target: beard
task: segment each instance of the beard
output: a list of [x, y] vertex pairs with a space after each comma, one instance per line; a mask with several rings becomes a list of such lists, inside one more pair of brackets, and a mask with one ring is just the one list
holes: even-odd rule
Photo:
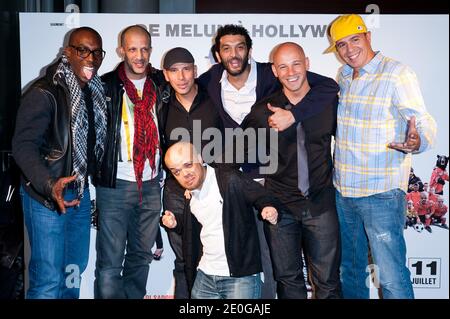
[[[231, 75], [232, 76], [237, 76], [243, 73], [246, 69], [249, 63], [249, 54], [247, 53], [242, 59], [239, 57], [234, 57], [225, 61], [222, 58], [222, 66], [226, 69], [227, 73]], [[228, 61], [235, 59], [236, 59], [240, 61], [241, 63], [241, 68], [238, 70], [233, 70], [228, 67]]]
[[[150, 63], [143, 59], [137, 60], [131, 60], [125, 59], [124, 61], [127, 71], [132, 75], [140, 77], [142, 76], [146, 76], [147, 74], [148, 66]], [[141, 69], [135, 69], [135, 65], [132, 63], [140, 63], [144, 65], [145, 67], [143, 72]]]

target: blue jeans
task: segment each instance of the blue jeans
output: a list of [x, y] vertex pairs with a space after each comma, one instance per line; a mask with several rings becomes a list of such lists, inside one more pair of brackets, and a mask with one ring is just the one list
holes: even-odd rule
[[135, 182], [117, 180], [115, 188], [97, 187], [96, 192], [97, 207], [99, 211], [99, 218], [96, 242], [97, 255], [95, 275], [94, 292], [95, 298], [141, 299], [145, 296], [149, 267], [153, 257], [151, 249], [155, 242], [159, 226], [159, 221], [161, 209], [161, 190], [158, 177], [143, 183], [142, 192], [142, 203], [140, 203], [140, 195]]
[[342, 249], [341, 278], [344, 298], [359, 299], [368, 299], [370, 295], [369, 287], [370, 271], [368, 267], [369, 246], [376, 272], [377, 270], [383, 298], [392, 299], [414, 299], [410, 273], [406, 265], [406, 246], [403, 234], [404, 228], [404, 215], [406, 210], [405, 193], [398, 188], [390, 191], [365, 197], [354, 198], [344, 197], [337, 191], [336, 201], [341, 233]]
[[[89, 188], [85, 189], [83, 199], [78, 207], [67, 208], [66, 214], [60, 214], [47, 208], [31, 197], [26, 191], [21, 188], [21, 196], [25, 222], [31, 246], [31, 256], [29, 266], [29, 287], [26, 298], [31, 299], [68, 299], [79, 298], [79, 290], [81, 279], [81, 275], [87, 266], [89, 254], [90, 228], [90, 203]], [[69, 202], [77, 196], [76, 191], [66, 190], [64, 198]]]
[[198, 270], [191, 294], [192, 299], [259, 299], [261, 295], [261, 281], [260, 274], [251, 275], [242, 277], [234, 277], [210, 275], [205, 274], [202, 270]]

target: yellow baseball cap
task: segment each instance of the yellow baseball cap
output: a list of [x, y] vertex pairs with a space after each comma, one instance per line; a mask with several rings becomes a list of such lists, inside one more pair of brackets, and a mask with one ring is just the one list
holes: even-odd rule
[[330, 36], [332, 43], [330, 47], [324, 52], [329, 53], [337, 51], [335, 46], [337, 41], [346, 37], [353, 34], [365, 33], [367, 32], [367, 28], [363, 20], [360, 15], [354, 14], [344, 15], [340, 16], [332, 22], [330, 29]]

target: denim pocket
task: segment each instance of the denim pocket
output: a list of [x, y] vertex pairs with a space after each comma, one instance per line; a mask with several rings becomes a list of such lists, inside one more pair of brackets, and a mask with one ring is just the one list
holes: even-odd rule
[[[372, 195], [374, 198], [382, 200], [389, 200], [397, 197], [400, 196], [403, 191], [399, 189], [394, 189], [389, 191]], [[405, 195], [404, 193], [403, 195]]]

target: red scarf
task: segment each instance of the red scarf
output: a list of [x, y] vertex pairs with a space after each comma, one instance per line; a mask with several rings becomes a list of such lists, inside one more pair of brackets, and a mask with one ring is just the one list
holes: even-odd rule
[[154, 172], [155, 168], [155, 157], [156, 153], [159, 148], [159, 140], [157, 127], [152, 115], [152, 111], [156, 100], [156, 92], [153, 82], [150, 77], [151, 70], [151, 66], [148, 64], [147, 75], [143, 90], [142, 99], [138, 95], [136, 87], [128, 78], [125, 72], [124, 61], [118, 67], [118, 75], [124, 84], [126, 93], [129, 98], [134, 105], [134, 129], [133, 152], [133, 163], [138, 189], [142, 201], [142, 177], [146, 158], [148, 158], [150, 166]]

